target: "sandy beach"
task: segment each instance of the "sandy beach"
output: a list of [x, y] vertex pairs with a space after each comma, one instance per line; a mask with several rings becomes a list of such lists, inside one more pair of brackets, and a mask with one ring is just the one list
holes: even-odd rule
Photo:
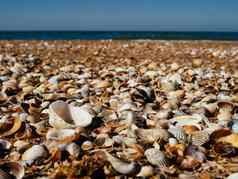
[[238, 170], [238, 42], [220, 41], [174, 41], [142, 40], [120, 41], [111, 40], [89, 41], [76, 41], [0, 41], [0, 170], [4, 171], [0, 175], [30, 178], [119, 178], [125, 176], [129, 178], [141, 177], [156, 178], [202, 179], [225, 178]]

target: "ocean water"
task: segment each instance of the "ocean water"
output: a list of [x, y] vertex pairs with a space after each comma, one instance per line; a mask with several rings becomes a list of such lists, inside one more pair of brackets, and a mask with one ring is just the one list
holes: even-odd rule
[[238, 40], [238, 32], [171, 32], [159, 31], [161, 32], [155, 31], [116, 31], [0, 31], [0, 40], [98, 40], [109, 39], [120, 40], [135, 39], [168, 40], [227, 40], [234, 41]]

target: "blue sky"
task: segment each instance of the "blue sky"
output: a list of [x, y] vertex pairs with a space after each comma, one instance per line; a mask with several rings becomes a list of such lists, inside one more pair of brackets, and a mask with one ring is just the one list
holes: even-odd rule
[[0, 30], [160, 30], [181, 31], [185, 30], [190, 31], [238, 31], [238, 0], [201, 0], [197, 1], [193, 0], [112, 0], [0, 0]]

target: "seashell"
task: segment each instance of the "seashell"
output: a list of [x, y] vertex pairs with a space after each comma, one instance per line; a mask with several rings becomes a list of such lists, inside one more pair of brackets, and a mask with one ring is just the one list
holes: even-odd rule
[[169, 109], [163, 109], [165, 110], [161, 110], [156, 114], [156, 118], [159, 119], [168, 119], [171, 113], [171, 110]]
[[193, 132], [191, 135], [191, 143], [194, 145], [200, 146], [208, 142], [210, 138], [210, 136], [208, 132], [206, 131], [195, 131], [197, 132]]
[[213, 144], [214, 143], [222, 137], [227, 136], [231, 134], [232, 134], [231, 130], [227, 128], [221, 128], [219, 129], [218, 129], [212, 132], [210, 136], [210, 140]]
[[143, 147], [138, 144], [132, 144], [127, 146], [129, 147], [127, 149], [126, 147], [123, 151], [123, 154], [126, 159], [130, 161], [135, 161], [140, 159], [144, 156], [144, 152]]
[[177, 116], [169, 120], [173, 123], [176, 123], [176, 127], [177, 126], [192, 125], [200, 123], [203, 119], [204, 118], [200, 115], [194, 115], [196, 114], [192, 115], [187, 115]]
[[17, 94], [18, 90], [19, 90], [18, 88], [17, 81], [15, 80], [10, 80], [3, 82], [2, 88], [2, 92], [8, 96], [11, 96]]
[[234, 120], [233, 119], [231, 128], [234, 133], [238, 133], [238, 120]]
[[186, 155], [188, 155], [194, 157], [194, 159], [195, 159], [200, 162], [203, 163], [206, 159], [206, 157], [204, 151], [200, 151], [198, 147], [194, 145], [189, 145], [186, 150]]
[[169, 138], [169, 144], [172, 145], [176, 145], [177, 144], [177, 140], [174, 138]]
[[168, 160], [163, 152], [158, 149], [154, 148], [149, 148], [151, 149], [147, 149], [144, 154], [145, 154], [146, 157], [149, 162], [153, 165], [160, 167], [166, 167], [168, 164], [169, 163]]
[[121, 174], [128, 175], [132, 175], [137, 174], [140, 170], [140, 166], [135, 162], [130, 162], [132, 163], [125, 162], [111, 155], [110, 153], [106, 152], [105, 153], [107, 159], [110, 163], [114, 169], [115, 170]]
[[118, 112], [127, 111], [138, 111], [138, 110], [136, 106], [133, 102], [127, 102], [122, 104], [121, 104], [118, 109]]
[[[18, 131], [21, 127], [22, 123], [21, 121], [18, 117], [14, 117], [13, 122], [13, 126], [8, 130], [4, 130], [3, 128], [3, 132], [1, 133], [0, 131], [0, 134], [2, 137], [6, 137], [12, 135]], [[1, 131], [3, 127], [4, 128], [4, 125], [0, 123], [0, 127]]]
[[11, 143], [9, 141], [2, 139], [0, 139], [0, 151], [5, 150], [9, 150], [11, 147]]
[[141, 169], [137, 176], [140, 177], [149, 177], [153, 175], [154, 174], [154, 170], [153, 167], [148, 165], [149, 166], [145, 166], [141, 167]]
[[193, 157], [191, 156], [186, 156], [182, 161], [180, 165], [180, 167], [181, 169], [190, 170], [194, 169], [200, 165], [201, 163]]
[[133, 91], [131, 95], [131, 97], [133, 100], [134, 101], [138, 101], [144, 103], [144, 102], [147, 103], [154, 101], [152, 100], [153, 96], [153, 91], [150, 87], [140, 86], [136, 88], [137, 89]]
[[213, 112], [214, 114], [217, 109], [217, 107], [218, 107], [216, 102], [214, 103], [208, 103], [203, 105], [204, 108], [208, 111], [209, 111], [209, 113], [213, 114]]
[[80, 107], [76, 107], [70, 104], [68, 104], [62, 101], [56, 101], [49, 106], [49, 121], [50, 125], [56, 128], [61, 128], [80, 127], [85, 127], [89, 126], [92, 122], [93, 116], [84, 108]]
[[22, 152], [31, 146], [30, 145], [28, 142], [21, 140], [19, 140], [17, 141], [12, 145], [16, 148], [17, 151]]
[[184, 157], [185, 150], [186, 148], [185, 144], [168, 144], [170, 145], [166, 145], [165, 150], [166, 150], [166, 154], [168, 154], [168, 156], [173, 157], [177, 156], [175, 157], [179, 158], [177, 157]]
[[192, 134], [193, 132], [201, 130], [201, 126], [198, 124], [194, 124], [196, 125], [185, 125], [182, 127], [184, 130], [186, 134]]
[[25, 173], [24, 167], [18, 162], [6, 162], [0, 165], [0, 178], [3, 179], [9, 179], [14, 177], [14, 178], [18, 179], [22, 179], [24, 177]]
[[11, 143], [10, 142], [6, 140], [0, 139], [0, 156], [1, 158], [5, 156], [10, 149], [11, 147]]
[[228, 101], [219, 101], [217, 104], [219, 108], [219, 112], [217, 116], [218, 122], [220, 124], [224, 124], [226, 125], [230, 120], [231, 122], [232, 116], [232, 111], [234, 107], [234, 104]]
[[229, 157], [233, 157], [237, 156], [238, 150], [237, 152], [237, 148], [233, 147], [232, 144], [220, 142], [218, 142], [212, 147], [214, 147], [214, 151], [217, 153], [218, 153], [222, 156]]
[[217, 142], [229, 143], [230, 144], [234, 147], [238, 148], [238, 134], [236, 134], [232, 133], [232, 134], [222, 137], [217, 140]]
[[238, 173], [234, 173], [230, 174], [227, 178], [228, 179], [237, 179], [238, 177]]
[[86, 141], [82, 143], [81, 147], [83, 151], [87, 151], [92, 149], [93, 147], [93, 145], [91, 141]]
[[107, 88], [112, 86], [112, 83], [108, 81], [100, 81], [96, 83], [95, 88]]
[[192, 66], [196, 68], [196, 67], [200, 67], [202, 65], [203, 61], [202, 59], [198, 58], [194, 59], [192, 59]]
[[76, 130], [72, 129], [56, 129], [52, 128], [54, 129], [49, 129], [46, 135], [46, 139], [48, 140], [52, 140], [66, 142], [70, 142], [79, 138], [80, 136], [80, 135]]
[[46, 146], [40, 145], [33, 145], [33, 146], [25, 151], [22, 156], [22, 160], [31, 165], [33, 162], [39, 159], [45, 158], [48, 157], [48, 152], [46, 148], [44, 147]]
[[114, 140], [110, 138], [108, 134], [99, 134], [98, 136], [97, 134], [96, 140], [97, 141], [95, 141], [98, 146], [107, 147], [109, 147], [113, 146], [114, 142]]
[[67, 145], [65, 150], [72, 156], [75, 158], [78, 158], [80, 154], [80, 147], [78, 145], [74, 143], [71, 143]]
[[0, 104], [2, 104], [7, 101], [8, 98], [6, 94], [0, 91]]
[[180, 142], [182, 143], [186, 143], [188, 138], [186, 137], [188, 137], [184, 130], [182, 129], [184, 128], [174, 127], [173, 126], [169, 128], [168, 131], [169, 132]]
[[159, 128], [148, 129], [144, 129], [140, 128], [135, 130], [136, 136], [140, 138], [144, 143], [154, 143], [156, 141], [160, 141], [160, 140], [164, 141], [168, 141], [169, 137], [169, 134], [167, 130]]

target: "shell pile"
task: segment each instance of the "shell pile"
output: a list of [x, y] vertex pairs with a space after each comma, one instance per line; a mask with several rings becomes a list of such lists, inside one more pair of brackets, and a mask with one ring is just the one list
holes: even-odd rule
[[[144, 64], [126, 65], [113, 65], [93, 68], [70, 60], [57, 68], [52, 67], [49, 60], [43, 60], [33, 55], [28, 55], [17, 57], [12, 54], [5, 54], [0, 56], [1, 69], [0, 76], [0, 178], [45, 178], [78, 178], [87, 176], [93, 178], [110, 178], [115, 176], [165, 178], [223, 178], [228, 177], [232, 178], [238, 170], [238, 77], [237, 73], [220, 68], [216, 69], [202, 67], [203, 62], [197, 58], [191, 58], [192, 64], [166, 63], [158, 63], [154, 60], [145, 60]], [[213, 51], [214, 55], [221, 55], [227, 55]], [[233, 55], [237, 59], [237, 48]]]

